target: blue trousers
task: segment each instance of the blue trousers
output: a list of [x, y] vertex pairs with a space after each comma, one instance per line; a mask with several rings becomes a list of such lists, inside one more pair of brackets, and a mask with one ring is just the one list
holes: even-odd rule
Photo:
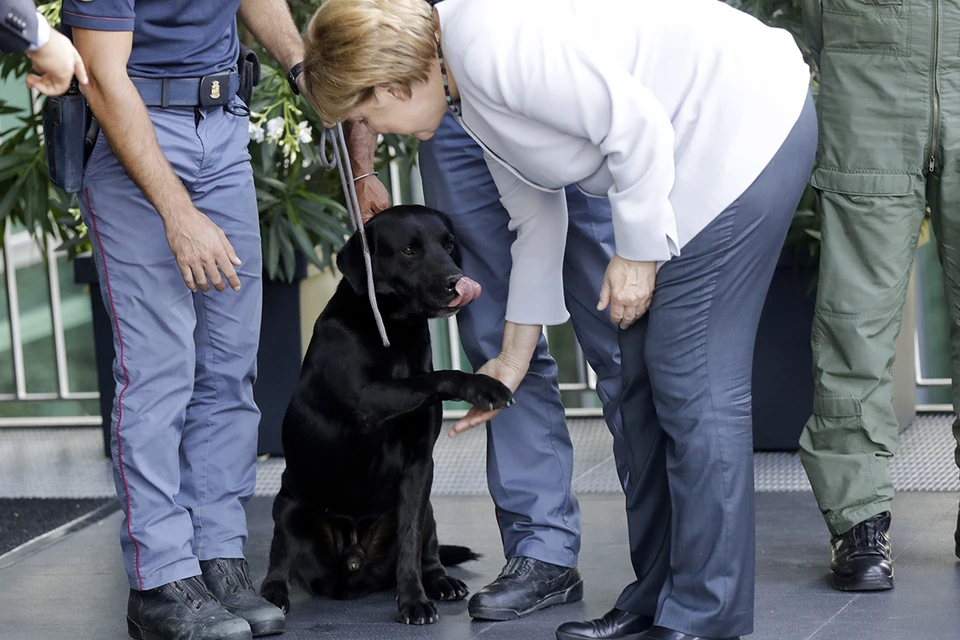
[[637, 579], [622, 592], [616, 607], [655, 618], [657, 625], [695, 636], [726, 638], [753, 632], [755, 537], [751, 383], [753, 355], [757, 327], [769, 284], [800, 196], [810, 176], [817, 139], [816, 113], [810, 99], [788, 139], [751, 187], [659, 270], [650, 311], [619, 336], [623, 357], [623, 416], [628, 468], [627, 511], [632, 560]]
[[257, 437], [260, 414], [253, 397], [261, 313], [262, 265], [257, 208], [248, 151], [248, 119], [219, 108], [149, 108], [159, 144], [198, 209], [223, 230], [243, 263], [237, 270], [242, 289], [192, 293], [185, 285], [167, 241], [160, 216], [127, 175], [101, 134], [87, 166], [80, 201], [82, 216], [91, 233], [102, 294], [114, 329], [116, 398], [112, 416], [114, 477], [124, 516], [121, 529], [122, 554], [130, 585], [140, 591], [200, 573], [199, 561], [220, 557], [240, 558], [248, 534], [243, 504], [254, 492]]
[[[517, 404], [494, 417], [487, 429], [487, 473], [489, 490], [494, 502], [506, 557], [526, 556], [562, 566], [576, 566], [580, 545], [581, 520], [578, 502], [572, 490], [573, 451], [559, 391], [556, 365], [542, 337], [527, 375], [516, 393]], [[482, 150], [448, 113], [433, 139], [420, 145], [420, 161], [426, 204], [449, 215], [461, 245], [464, 272], [483, 286], [482, 296], [459, 312], [458, 321], [463, 348], [475, 369], [499, 354], [501, 348], [511, 261], [510, 247], [516, 235], [508, 229], [509, 216], [499, 201], [499, 194], [483, 158]], [[570, 224], [564, 274], [566, 301], [583, 354], [598, 375], [597, 389], [606, 421], [614, 437], [614, 451], [617, 461], [623, 460], [620, 427], [620, 359], [616, 327], [605, 312], [595, 311], [605, 270], [615, 248], [609, 204], [605, 199], [587, 198], [572, 187], [567, 191]], [[620, 467], [622, 483], [627, 471]]]

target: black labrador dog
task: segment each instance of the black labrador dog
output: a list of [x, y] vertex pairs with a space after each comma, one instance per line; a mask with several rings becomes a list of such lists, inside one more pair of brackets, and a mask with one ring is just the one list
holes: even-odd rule
[[281, 427], [286, 466], [273, 508], [275, 527], [268, 573], [260, 589], [264, 597], [286, 611], [290, 609], [289, 585], [292, 581], [311, 593], [339, 599], [355, 598], [396, 586], [400, 622], [416, 624], [434, 623], [439, 615], [432, 599], [459, 600], [469, 593], [463, 582], [448, 575], [443, 567], [478, 557], [465, 547], [439, 547], [430, 497], [433, 477], [433, 448], [442, 428], [442, 400], [462, 400], [481, 407], [500, 408], [514, 403], [511, 391], [488, 375], [433, 370], [428, 319], [449, 316], [478, 296], [481, 287], [461, 273], [459, 248], [448, 220], [437, 211], [420, 206], [397, 206], [382, 212], [365, 225], [379, 307], [391, 346], [384, 348], [367, 295], [367, 280], [359, 235], [355, 233], [337, 256], [337, 265], [345, 277], [316, 323], [297, 386]]

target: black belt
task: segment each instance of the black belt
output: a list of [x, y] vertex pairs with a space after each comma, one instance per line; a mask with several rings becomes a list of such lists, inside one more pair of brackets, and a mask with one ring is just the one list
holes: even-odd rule
[[147, 107], [193, 106], [224, 106], [229, 104], [239, 88], [239, 74], [235, 71], [228, 71], [197, 78], [131, 78]]

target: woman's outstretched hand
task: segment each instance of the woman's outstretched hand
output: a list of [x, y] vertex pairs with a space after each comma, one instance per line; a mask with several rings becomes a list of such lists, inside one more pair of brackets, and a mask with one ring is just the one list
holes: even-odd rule
[[[526, 374], [531, 360], [542, 332], [542, 325], [518, 324], [507, 320], [505, 324], [501, 353], [495, 358], [490, 360], [476, 372], [485, 374], [498, 380], [515, 393]], [[456, 422], [448, 433], [448, 437], [453, 437], [471, 428], [488, 421], [501, 410], [490, 411], [473, 406], [465, 417]]]
[[[476, 373], [490, 376], [501, 382], [513, 392], [516, 391], [526, 374], [529, 361], [523, 363], [509, 362], [498, 356], [484, 364]], [[476, 426], [487, 422], [503, 409], [489, 410], [481, 409], [474, 406], [469, 411], [466, 416], [457, 421], [448, 433], [448, 436], [453, 437]]]
[[607, 267], [597, 309], [601, 311], [610, 306], [610, 319], [622, 329], [628, 328], [649, 309], [655, 285], [656, 271], [656, 262], [644, 262], [627, 260], [615, 254]]

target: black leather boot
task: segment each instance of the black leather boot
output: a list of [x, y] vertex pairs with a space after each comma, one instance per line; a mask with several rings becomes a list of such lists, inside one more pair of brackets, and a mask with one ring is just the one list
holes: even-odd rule
[[203, 580], [213, 595], [227, 611], [246, 620], [249, 624], [253, 636], [257, 637], [282, 633], [285, 628], [285, 615], [280, 609], [263, 598], [255, 591], [249, 578], [248, 567], [246, 559], [219, 558], [200, 562]]
[[586, 621], [568, 622], [563, 624], [557, 629], [556, 636], [557, 640], [639, 640], [642, 633], [653, 626], [653, 618], [632, 613], [613, 608], [600, 618]]
[[581, 600], [583, 596], [583, 584], [578, 568], [569, 568], [551, 564], [528, 557], [519, 556], [509, 559], [498, 578], [475, 594], [468, 603], [468, 610], [471, 617], [486, 620], [507, 620], [514, 619], [553, 605]]
[[153, 589], [143, 591], [131, 590], [128, 602], [127, 622], [129, 635], [136, 640], [251, 640], [252, 636], [249, 624], [245, 620], [230, 613], [214, 599], [198, 575], [182, 580], [177, 580]]
[[887, 511], [858, 524], [842, 535], [834, 537], [831, 541], [831, 574], [834, 588], [841, 591], [866, 591], [885, 590], [893, 588], [893, 566], [890, 539], [888, 533], [891, 520], [891, 512]]

